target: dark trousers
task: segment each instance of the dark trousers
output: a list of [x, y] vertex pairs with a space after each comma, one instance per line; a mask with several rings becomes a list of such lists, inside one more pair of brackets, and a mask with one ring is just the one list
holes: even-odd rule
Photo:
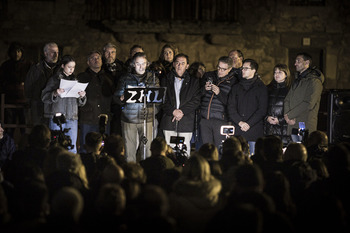
[[226, 135], [221, 135], [220, 130], [222, 125], [226, 125], [229, 124], [225, 121], [216, 119], [210, 119], [208, 120], [204, 118], [203, 117], [200, 121], [200, 126], [202, 141], [203, 144], [208, 143], [214, 144], [218, 149], [220, 152], [220, 148], [222, 143], [226, 138]]

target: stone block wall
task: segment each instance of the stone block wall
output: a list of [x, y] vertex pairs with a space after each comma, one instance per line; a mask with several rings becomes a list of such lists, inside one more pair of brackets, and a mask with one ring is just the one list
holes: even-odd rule
[[[350, 2], [345, 0], [326, 0], [325, 6], [289, 6], [288, 1], [260, 0], [238, 0], [238, 16], [236, 22], [196, 22], [166, 21], [162, 22], [105, 20], [98, 22], [87, 20], [85, 0], [58, 0], [54, 1], [26, 0], [0, 0], [0, 13], [5, 13], [0, 19], [0, 63], [7, 59], [7, 47], [13, 41], [20, 41], [28, 50], [30, 58], [38, 59], [43, 45], [47, 42], [54, 41], [58, 43], [61, 49], [61, 54], [71, 54], [77, 58], [76, 74], [87, 68], [86, 57], [89, 51], [102, 48], [105, 43], [110, 42], [117, 44], [118, 48], [118, 58], [124, 61], [128, 58], [130, 47], [135, 44], [143, 45], [150, 61], [155, 61], [158, 57], [162, 46], [166, 43], [174, 44], [180, 52], [188, 54], [191, 62], [200, 61], [204, 63], [208, 70], [214, 70], [219, 57], [227, 54], [231, 49], [240, 49], [247, 58], [257, 59], [260, 67], [259, 72], [266, 84], [272, 80], [272, 71], [275, 64], [280, 63], [292, 64], [294, 58], [290, 57], [290, 49], [302, 51], [315, 48], [323, 51], [323, 70], [327, 79], [326, 88], [350, 89], [350, 48]], [[302, 39], [306, 37], [310, 38], [311, 44], [307, 46], [302, 45]]]

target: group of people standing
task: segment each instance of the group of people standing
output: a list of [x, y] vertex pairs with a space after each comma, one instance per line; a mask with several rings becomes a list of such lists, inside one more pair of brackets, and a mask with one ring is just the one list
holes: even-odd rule
[[[30, 106], [32, 125], [45, 124], [52, 130], [57, 130], [57, 125], [52, 118], [58, 113], [65, 115], [66, 121], [61, 127], [70, 129], [67, 134], [71, 137], [74, 147], [70, 150], [75, 153], [84, 151], [85, 138], [86, 134], [93, 131], [105, 134], [121, 134], [125, 143], [125, 154], [127, 161], [138, 161], [136, 154], [140, 152], [141, 158], [150, 157], [150, 142], [157, 136], [163, 136], [168, 144], [174, 146], [171, 142], [171, 136], [183, 137], [189, 155], [192, 142], [211, 143], [219, 148], [227, 135], [220, 133], [221, 126], [234, 125], [234, 134], [243, 136], [249, 143], [251, 155], [253, 154], [256, 140], [265, 135], [278, 135], [286, 145], [291, 141], [292, 128], [298, 128], [299, 122], [304, 122], [307, 129], [311, 132], [317, 129], [317, 117], [324, 78], [322, 72], [312, 66], [312, 57], [306, 53], [299, 53], [295, 59], [296, 75], [293, 79], [286, 64], [277, 64], [274, 68], [274, 78], [270, 84], [265, 86], [258, 73], [259, 64], [251, 58], [245, 59], [241, 50], [231, 50], [228, 55], [219, 57], [215, 70], [206, 72], [204, 63], [198, 62], [190, 63], [189, 57], [183, 53], [178, 53], [174, 47], [168, 44], [163, 46], [158, 60], [150, 62], [142, 46], [136, 45], [130, 49], [130, 57], [125, 63], [117, 59], [117, 47], [111, 43], [107, 43], [101, 52], [97, 50], [90, 52], [87, 57], [87, 70], [74, 76], [76, 61], [71, 55], [65, 55], [59, 60], [59, 49], [57, 43], [51, 42], [44, 46], [44, 59], [29, 68], [25, 76], [19, 82], [24, 88], [25, 97]], [[126, 92], [132, 87], [166, 87], [164, 102], [160, 104], [129, 103], [125, 101]], [[85, 90], [79, 91], [77, 97], [63, 98], [64, 89], [59, 87], [62, 79], [88, 84]], [[2, 65], [0, 82], [7, 83], [14, 80]], [[23, 47], [15, 47], [15, 50], [23, 53]], [[101, 129], [101, 119], [105, 119], [105, 127]], [[22, 61], [11, 57], [14, 63]], [[78, 140], [80, 147], [76, 146]]]

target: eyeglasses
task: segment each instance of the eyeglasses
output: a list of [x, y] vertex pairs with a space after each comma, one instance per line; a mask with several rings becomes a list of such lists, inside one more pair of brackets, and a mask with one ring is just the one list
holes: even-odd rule
[[221, 71], [225, 71], [229, 69], [230, 68], [223, 68], [219, 66], [217, 66], [217, 70]]
[[241, 70], [245, 70], [245, 71], [253, 68], [247, 67], [242, 67]]

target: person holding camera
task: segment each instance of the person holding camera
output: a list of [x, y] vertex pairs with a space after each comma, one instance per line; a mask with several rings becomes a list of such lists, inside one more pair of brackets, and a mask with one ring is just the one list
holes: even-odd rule
[[204, 86], [201, 102], [200, 112], [201, 116], [200, 124], [201, 134], [203, 144], [208, 143], [212, 143], [219, 149], [222, 142], [226, 136], [221, 134], [220, 130], [222, 125], [228, 125], [228, 120], [226, 107], [227, 103], [228, 95], [232, 87], [237, 81], [237, 79], [231, 71], [233, 63], [232, 59], [227, 56], [223, 56], [219, 58], [217, 66], [217, 70], [205, 73], [203, 78], [206, 80], [205, 87]]
[[150, 156], [150, 145], [152, 141], [153, 121], [154, 111], [158, 111], [156, 107], [154, 110], [152, 103], [147, 103], [147, 106], [144, 106], [144, 103], [126, 103], [125, 94], [128, 87], [139, 87], [143, 88], [150, 87], [159, 87], [159, 81], [158, 77], [153, 75], [152, 72], [147, 71], [148, 64], [149, 64], [145, 53], [136, 53], [133, 57], [129, 67], [128, 73], [122, 76], [120, 79], [114, 94], [114, 101], [119, 101], [122, 107], [121, 123], [122, 129], [122, 134], [125, 144], [125, 155], [128, 162], [137, 162], [137, 150], [140, 145], [141, 158], [146, 158]]
[[[66, 133], [68, 137], [69, 136], [72, 142], [71, 143], [72, 148], [68, 149], [75, 154], [77, 151], [76, 146], [78, 131], [78, 107], [85, 105], [87, 100], [85, 91], [78, 92], [79, 98], [72, 97], [68, 97], [62, 98], [61, 96], [66, 90], [60, 87], [61, 80], [77, 80], [73, 73], [75, 69], [76, 63], [73, 57], [69, 55], [66, 55], [62, 57], [60, 68], [58, 72], [49, 79], [47, 84], [45, 88], [43, 89], [41, 97], [44, 104], [44, 117], [49, 118], [49, 128], [52, 130], [61, 130], [59, 124], [61, 124], [62, 129], [71, 129]], [[61, 114], [65, 116], [65, 122], [57, 122], [54, 118], [57, 114]]]

